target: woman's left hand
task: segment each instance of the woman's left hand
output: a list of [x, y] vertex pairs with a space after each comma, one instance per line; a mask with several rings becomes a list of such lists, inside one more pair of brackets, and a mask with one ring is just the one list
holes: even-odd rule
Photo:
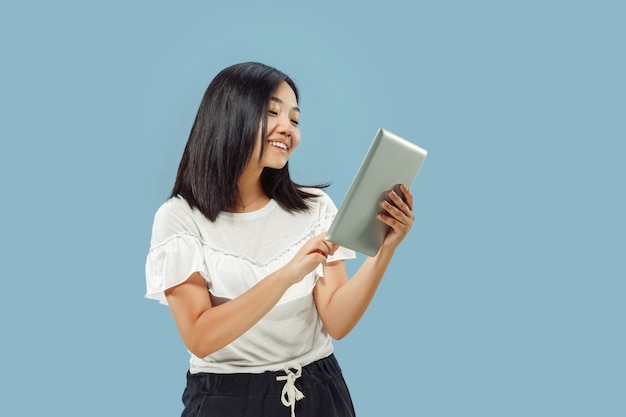
[[413, 205], [413, 197], [410, 191], [404, 184], [400, 184], [399, 189], [402, 193], [402, 197], [397, 194], [394, 190], [389, 190], [388, 195], [391, 202], [384, 200], [380, 203], [385, 212], [378, 215], [378, 218], [384, 223], [391, 227], [383, 242], [381, 249], [384, 248], [395, 249], [403, 240], [411, 228], [415, 218], [412, 211]]

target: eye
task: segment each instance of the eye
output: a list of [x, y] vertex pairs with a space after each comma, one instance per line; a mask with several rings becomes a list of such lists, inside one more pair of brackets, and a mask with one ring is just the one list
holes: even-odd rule
[[274, 110], [268, 110], [268, 114], [269, 114], [273, 116], [277, 116], [278, 114], [278, 112]]
[[291, 119], [292, 124], [296, 126], [300, 125], [299, 124], [299, 120]]

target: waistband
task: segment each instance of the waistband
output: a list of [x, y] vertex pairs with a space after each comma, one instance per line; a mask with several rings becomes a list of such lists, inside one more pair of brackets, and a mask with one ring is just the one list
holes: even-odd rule
[[291, 416], [295, 417], [295, 403], [306, 396], [307, 389], [326, 383], [330, 379], [336, 378], [342, 374], [341, 369], [334, 355], [332, 353], [329, 357], [323, 358], [304, 366], [294, 363], [287, 364], [282, 371], [268, 371], [261, 373], [243, 373], [227, 374], [205, 373], [187, 374], [188, 384], [194, 385], [195, 389], [209, 394], [246, 397], [253, 396], [263, 396], [280, 395], [281, 401], [284, 406], [291, 408]]
[[[229, 374], [207, 373], [202, 372], [194, 374], [188, 373], [188, 378], [195, 383], [196, 387], [207, 393], [229, 395], [253, 395], [261, 392], [268, 393], [281, 393], [283, 384], [277, 383], [277, 377], [282, 377], [287, 374], [285, 370], [288, 366], [294, 366], [299, 364], [288, 364], [282, 371], [268, 371], [261, 373], [237, 373]], [[298, 380], [298, 385], [304, 388], [308, 386], [314, 386], [329, 379], [340, 376], [342, 371], [333, 353], [327, 357], [313, 362], [301, 368], [301, 376]]]

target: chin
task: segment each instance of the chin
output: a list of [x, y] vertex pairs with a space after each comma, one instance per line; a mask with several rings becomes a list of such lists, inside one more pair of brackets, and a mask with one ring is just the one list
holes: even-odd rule
[[286, 163], [284, 164], [266, 164], [264, 168], [264, 169], [277, 171], [282, 169], [286, 167], [287, 164]]
[[279, 170], [283, 168], [287, 165], [288, 159], [279, 159], [281, 160], [267, 158], [269, 159], [264, 161], [265, 165], [267, 168]]
[[269, 167], [269, 168], [277, 170], [280, 170], [284, 168], [287, 164], [285, 163], [283, 164], [276, 164]]

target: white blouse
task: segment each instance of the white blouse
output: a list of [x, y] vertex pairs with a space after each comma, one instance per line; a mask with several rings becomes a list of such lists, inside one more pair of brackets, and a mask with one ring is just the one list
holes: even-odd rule
[[[287, 263], [308, 239], [328, 229], [338, 209], [323, 190], [305, 189], [320, 196], [308, 202], [311, 207], [308, 211], [290, 213], [284, 210], [273, 200], [257, 211], [245, 213], [221, 213], [213, 223], [196, 209], [192, 209], [181, 197], [171, 198], [160, 207], [155, 216], [152, 233], [151, 245], [146, 264], [147, 298], [167, 304], [164, 291], [187, 280], [192, 273], [198, 272], [204, 277], [213, 306], [219, 305], [242, 294], [261, 280]], [[281, 370], [289, 363], [307, 364], [332, 354], [333, 349], [330, 337], [324, 329], [313, 300], [313, 289], [323, 270], [321, 264], [317, 269], [289, 288], [274, 308], [254, 326], [231, 344], [204, 358], [199, 358], [191, 354], [190, 372], [236, 373], [240, 372], [255, 373]], [[328, 261], [355, 258], [355, 252], [341, 247]]]

